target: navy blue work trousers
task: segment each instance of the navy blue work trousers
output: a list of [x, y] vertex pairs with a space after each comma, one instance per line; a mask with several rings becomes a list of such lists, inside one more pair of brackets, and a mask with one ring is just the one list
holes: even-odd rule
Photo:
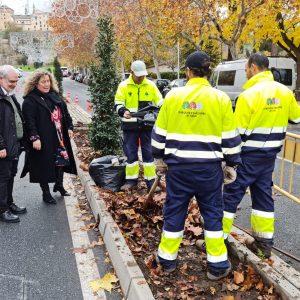
[[[163, 212], [164, 220], [164, 230], [172, 232], [178, 232], [183, 230], [187, 214], [189, 204], [191, 199], [195, 196], [202, 216], [204, 220], [204, 229], [208, 231], [222, 231], [223, 205], [222, 193], [223, 175], [221, 164], [219, 161], [215, 163], [205, 163], [194, 165], [187, 165], [169, 166], [166, 176], [166, 182], [167, 194]], [[213, 267], [217, 269], [225, 269], [229, 267], [229, 260], [217, 263], [213, 263]]]

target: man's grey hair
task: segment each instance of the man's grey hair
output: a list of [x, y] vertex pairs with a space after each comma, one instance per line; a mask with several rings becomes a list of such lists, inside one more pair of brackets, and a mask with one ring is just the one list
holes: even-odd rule
[[13, 72], [17, 74], [18, 74], [16, 70], [13, 66], [9, 65], [4, 65], [0, 66], [0, 77], [2, 78], [6, 78], [9, 73]]

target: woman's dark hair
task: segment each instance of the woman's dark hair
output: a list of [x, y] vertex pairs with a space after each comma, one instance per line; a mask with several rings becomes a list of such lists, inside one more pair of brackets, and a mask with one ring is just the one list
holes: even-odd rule
[[255, 64], [258, 68], [260, 70], [264, 70], [268, 69], [269, 65], [269, 60], [266, 56], [259, 52], [253, 54], [251, 54], [248, 60], [248, 65], [250, 68], [251, 64]]

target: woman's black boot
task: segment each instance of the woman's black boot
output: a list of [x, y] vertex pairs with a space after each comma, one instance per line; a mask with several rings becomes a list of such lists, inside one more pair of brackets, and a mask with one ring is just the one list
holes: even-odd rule
[[52, 196], [50, 192], [49, 186], [46, 182], [46, 184], [42, 184], [42, 182], [40, 185], [43, 192], [42, 198], [43, 196], [43, 201], [50, 204], [57, 204], [57, 202]]
[[70, 194], [64, 189], [63, 184], [63, 176], [64, 174], [63, 167], [56, 167], [55, 172], [56, 170], [56, 182], [53, 188], [53, 192], [60, 192], [61, 196], [70, 196]]
[[70, 193], [69, 193], [65, 190], [63, 186], [59, 186], [58, 184], [55, 184], [53, 188], [53, 192], [58, 192], [56, 191], [60, 192], [61, 196], [70, 196]]

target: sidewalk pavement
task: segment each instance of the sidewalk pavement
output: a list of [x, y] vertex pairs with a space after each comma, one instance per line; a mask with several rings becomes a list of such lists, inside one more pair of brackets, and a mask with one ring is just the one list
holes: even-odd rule
[[[140, 300], [154, 299], [153, 295], [140, 269], [126, 243], [118, 226], [108, 212], [104, 201], [100, 197], [95, 188], [95, 184], [88, 173], [79, 168], [80, 161], [76, 157], [76, 162], [78, 169], [78, 174], [95, 217], [99, 220], [99, 229], [107, 248], [113, 265], [119, 278], [121, 287], [126, 299], [133, 300], [141, 299]], [[245, 247], [243, 243], [249, 236], [234, 226], [233, 230], [234, 236], [238, 236], [238, 240], [229, 235], [229, 251], [234, 255], [238, 257], [241, 262], [251, 264], [261, 276], [267, 285], [274, 285], [274, 290], [280, 295], [283, 300], [293, 300], [300, 299], [300, 273], [294, 269], [275, 254], [273, 252], [271, 258], [273, 262], [271, 266], [266, 262], [262, 260]], [[81, 114], [75, 113], [71, 116], [75, 118], [81, 117]], [[77, 153], [77, 147], [73, 141], [74, 152]], [[83, 123], [81, 119], [75, 120], [75, 124], [79, 122]]]

